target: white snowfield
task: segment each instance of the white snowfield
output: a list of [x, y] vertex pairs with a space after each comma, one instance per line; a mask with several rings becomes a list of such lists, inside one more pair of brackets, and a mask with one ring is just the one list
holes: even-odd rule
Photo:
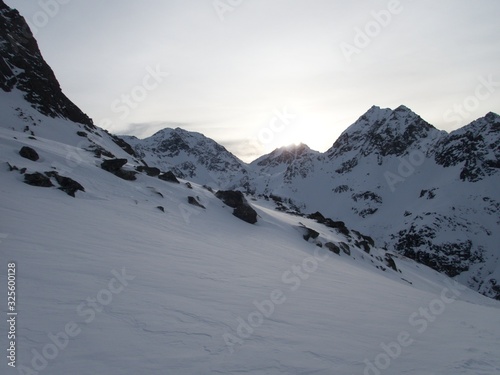
[[[247, 198], [259, 215], [258, 223], [252, 226], [232, 216], [232, 210], [201, 186], [170, 183], [139, 173], [137, 181], [125, 181], [99, 168], [102, 160], [81, 149], [87, 140], [76, 135], [80, 126], [62, 119], [45, 118], [23, 102], [19, 93], [0, 93], [0, 247], [1, 304], [0, 345], [4, 354], [0, 360], [0, 374], [98, 374], [102, 375], [171, 374], [305, 374], [489, 375], [500, 374], [500, 303], [483, 296], [422, 265], [400, 257], [394, 258], [400, 273], [383, 266], [377, 257], [385, 252], [376, 248], [368, 255], [336, 231], [305, 218], [276, 211], [272, 202]], [[85, 189], [73, 198], [54, 187], [44, 188], [26, 185], [19, 171], [9, 171], [7, 162], [30, 173], [54, 170], [81, 183]], [[16, 262], [17, 277], [16, 368], [8, 366], [7, 263]], [[88, 136], [119, 157], [134, 159], [115, 146], [101, 130]], [[316, 242], [350, 243], [351, 254], [335, 254]], [[36, 150], [41, 158], [35, 162], [22, 158], [18, 152], [25, 144]], [[317, 240], [304, 241], [300, 223], [319, 232]], [[206, 209], [188, 205], [187, 196], [197, 196]], [[29, 125], [35, 139], [22, 129]], [[20, 107], [26, 120], [18, 117]]]

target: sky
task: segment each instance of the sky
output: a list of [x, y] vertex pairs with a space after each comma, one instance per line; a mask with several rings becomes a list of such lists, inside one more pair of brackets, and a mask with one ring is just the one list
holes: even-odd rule
[[45, 59], [53, 69], [65, 94], [93, 119], [96, 124], [114, 133], [146, 137], [165, 127], [178, 127], [202, 133], [220, 143], [244, 161], [248, 162], [281, 146], [303, 142], [313, 149], [323, 152], [330, 148], [341, 133], [373, 105], [392, 109], [404, 104], [439, 129], [452, 131], [492, 111], [500, 114], [500, 2], [496, 0], [389, 0], [377, 1], [303, 0], [38, 0], [4, 0], [8, 5], [19, 10], [29, 23]]

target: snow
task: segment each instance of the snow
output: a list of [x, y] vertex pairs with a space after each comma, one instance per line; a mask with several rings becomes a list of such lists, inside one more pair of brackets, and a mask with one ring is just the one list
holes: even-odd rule
[[[264, 199], [248, 200], [260, 215], [255, 226], [236, 219], [229, 208], [195, 182], [192, 191], [182, 184], [172, 184], [139, 173], [137, 181], [125, 181], [99, 168], [100, 160], [77, 147], [84, 139], [75, 135], [80, 126], [62, 119], [50, 119], [33, 111], [15, 94], [0, 93], [0, 232], [0, 278], [5, 286], [7, 262], [16, 261], [18, 273], [17, 373], [64, 374], [318, 374], [462, 374], [500, 374], [500, 304], [458, 284], [433, 270], [401, 257], [394, 258], [401, 272], [376, 269], [377, 259], [352, 246], [352, 256], [335, 254], [303, 240], [300, 223], [318, 231], [321, 243], [346, 241], [350, 239], [309, 219], [276, 211], [273, 203]], [[86, 187], [73, 198], [54, 188], [39, 188], [24, 184], [20, 172], [9, 172], [6, 162], [29, 171], [49, 171], [54, 167]], [[102, 132], [93, 138], [119, 157], [128, 157], [131, 167], [136, 163]], [[35, 163], [22, 158], [17, 152], [24, 144], [35, 148], [42, 158]], [[23, 132], [26, 122], [17, 115], [16, 106], [33, 118], [35, 139]], [[187, 195], [198, 196], [207, 210], [187, 205]], [[59, 335], [61, 348], [52, 356], [50, 334]], [[6, 323], [2, 318], [0, 346], [7, 349]], [[1, 373], [16, 373], [2, 359]], [[46, 352], [46, 363], [33, 355]], [[66, 342], [62, 339], [68, 332], [75, 335]], [[373, 254], [384, 254], [383, 250], [373, 249]], [[67, 158], [77, 153], [80, 159]], [[7, 305], [2, 301], [2, 314]], [[155, 207], [162, 205], [165, 213]]]

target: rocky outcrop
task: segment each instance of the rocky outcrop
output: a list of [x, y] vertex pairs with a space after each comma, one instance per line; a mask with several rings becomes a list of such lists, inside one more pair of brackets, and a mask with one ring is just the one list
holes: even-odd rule
[[38, 172], [34, 172], [36, 173], [28, 174], [29, 173], [24, 174], [24, 182], [29, 185], [39, 187], [50, 187], [54, 186], [50, 180], [50, 178], [43, 174]]
[[175, 183], [179, 184], [180, 183], [178, 179], [176, 177], [173, 172], [169, 171], [159, 175], [158, 178], [164, 181]]
[[120, 178], [125, 180], [132, 181], [136, 180], [135, 176], [136, 172], [122, 169], [122, 167], [129, 161], [126, 159], [111, 159], [101, 162], [101, 168], [115, 175]]
[[19, 152], [20, 156], [21, 156], [32, 161], [36, 161], [39, 160], [39, 156], [37, 152], [32, 148], [27, 146], [23, 146]]
[[71, 101], [63, 93], [53, 71], [44, 60], [39, 49], [38, 45], [25, 20], [17, 10], [10, 9], [4, 2], [0, 0], [0, 53], [2, 57], [0, 61], [0, 88], [7, 92], [17, 89], [23, 92], [24, 98], [36, 109], [43, 114], [52, 117], [62, 117], [78, 123], [84, 124], [94, 129], [93, 121], [85, 114]]
[[219, 191], [214, 195], [230, 207], [234, 208], [233, 215], [246, 222], [254, 225], [257, 221], [257, 212], [249, 205], [242, 192], [238, 191]]

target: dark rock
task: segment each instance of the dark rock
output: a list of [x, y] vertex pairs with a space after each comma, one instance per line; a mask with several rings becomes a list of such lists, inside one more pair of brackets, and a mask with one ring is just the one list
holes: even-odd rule
[[96, 144], [92, 144], [88, 149], [85, 150], [93, 152], [95, 157], [97, 158], [101, 158], [103, 156], [107, 157], [111, 159], [115, 158], [115, 155], [107, 150], [101, 147]]
[[215, 194], [218, 199], [223, 201], [227, 206], [234, 208], [233, 215], [248, 223], [253, 224], [257, 222], [257, 212], [249, 205], [242, 192], [238, 191], [219, 191]]
[[257, 221], [257, 213], [252, 207], [247, 204], [243, 204], [236, 207], [233, 212], [233, 215], [242, 220], [246, 222], [251, 224], [255, 224]]
[[0, 33], [0, 54], [2, 58], [0, 62], [0, 88], [7, 93], [15, 89], [23, 93], [24, 98], [38, 111], [45, 115], [53, 118], [61, 117], [93, 127], [92, 120], [64, 95], [56, 78], [51, 68], [44, 60], [34, 37], [26, 21], [17, 10], [12, 9], [0, 1], [1, 22]]
[[395, 271], [398, 272], [398, 270], [396, 264], [394, 260], [390, 254], [386, 254], [385, 257], [385, 261], [386, 265]]
[[195, 206], [205, 209], [205, 207], [200, 203], [199, 202], [195, 197], [191, 196], [189, 196], [188, 199], [188, 203]]
[[164, 181], [175, 183], [180, 183], [174, 174], [170, 171], [167, 172], [159, 175], [158, 178]]
[[114, 174], [118, 177], [128, 181], [132, 181], [136, 180], [136, 172], [132, 171], [129, 171], [121, 169], [127, 162], [127, 159], [111, 159], [101, 162], [101, 166], [102, 169]]
[[331, 242], [327, 242], [326, 244], [325, 242], [325, 247], [326, 247], [331, 251], [338, 255], [340, 255], [340, 248], [338, 246]]
[[86, 132], [82, 131], [78, 131], [77, 134], [78, 136], [83, 137], [87, 137], [88, 134]]
[[246, 200], [242, 192], [238, 191], [219, 191], [215, 194], [218, 199], [219, 199], [223, 201], [227, 206], [234, 208], [236, 208], [241, 205], [247, 204]]
[[81, 184], [74, 180], [68, 177], [60, 176], [57, 172], [53, 171], [49, 172], [45, 172], [46, 177], [51, 177], [55, 178], [57, 182], [60, 186], [59, 189], [63, 191], [70, 196], [75, 197], [76, 190], [77, 191], [85, 191], [84, 187]]
[[163, 212], [165, 212], [165, 210], [163, 206], [157, 206], [157, 210], [158, 209]]
[[7, 162], [7, 165], [9, 169], [9, 171], [17, 171], [19, 170], [17, 166], [14, 166]]
[[203, 189], [204, 188], [209, 191], [209, 192], [214, 193], [213, 189], [209, 186], [205, 185], [203, 185]]
[[25, 174], [24, 177], [24, 182], [32, 186], [43, 187], [50, 187], [54, 186], [50, 180], [50, 178], [41, 173], [37, 172], [36, 172], [32, 174]]
[[190, 182], [186, 182], [186, 184], [184, 184], [188, 187], [186, 188], [193, 189], [192, 184]]
[[303, 237], [305, 241], [309, 241], [310, 238], [316, 239], [319, 235], [319, 232], [316, 231], [310, 228], [306, 227], [303, 228], [307, 231], [306, 232], [303, 236]]
[[143, 166], [139, 166], [135, 169], [140, 172], [144, 172], [149, 176], [154, 177], [159, 176], [161, 172], [159, 168], [153, 167]]
[[351, 251], [349, 245], [343, 242], [340, 242], [339, 245], [342, 250], [345, 254], [350, 256], [351, 255]]
[[19, 153], [22, 157], [28, 159], [32, 161], [36, 161], [39, 160], [39, 156], [37, 152], [32, 148], [27, 146], [23, 146], [19, 152]]
[[382, 202], [382, 198], [377, 194], [373, 192], [369, 191], [365, 191], [365, 192], [354, 194], [350, 197], [356, 202], [366, 200], [375, 202], [376, 203], [381, 204]]
[[331, 190], [335, 192], [336, 193], [343, 193], [348, 191], [351, 190], [348, 185], [340, 185], [335, 188]]
[[320, 223], [324, 223], [325, 221], [325, 217], [319, 212], [314, 212], [316, 213], [309, 214], [307, 217], [310, 219], [316, 220], [316, 221]]
[[116, 175], [116, 176], [124, 180], [130, 181], [134, 181], [138, 178], [136, 178], [136, 173], [137, 172], [120, 169], [113, 173]]
[[369, 254], [371, 249], [369, 244], [368, 242], [363, 240], [364, 241], [357, 241], [356, 239], [355, 244], [356, 246], [362, 249], [368, 254]]
[[347, 236], [349, 235], [349, 231], [346, 226], [344, 222], [340, 221], [333, 221], [332, 219], [328, 218], [326, 218], [324, 224], [327, 226], [331, 228], [336, 229], [341, 233]]
[[121, 169], [128, 161], [127, 159], [108, 159], [110, 160], [106, 160], [101, 163], [101, 168], [109, 172], [114, 173]]
[[106, 133], [112, 138], [113, 142], [117, 145], [123, 150], [130, 155], [136, 158], [138, 158], [138, 156], [132, 147], [125, 141], [121, 138], [117, 136], [112, 134], [105, 130]]

